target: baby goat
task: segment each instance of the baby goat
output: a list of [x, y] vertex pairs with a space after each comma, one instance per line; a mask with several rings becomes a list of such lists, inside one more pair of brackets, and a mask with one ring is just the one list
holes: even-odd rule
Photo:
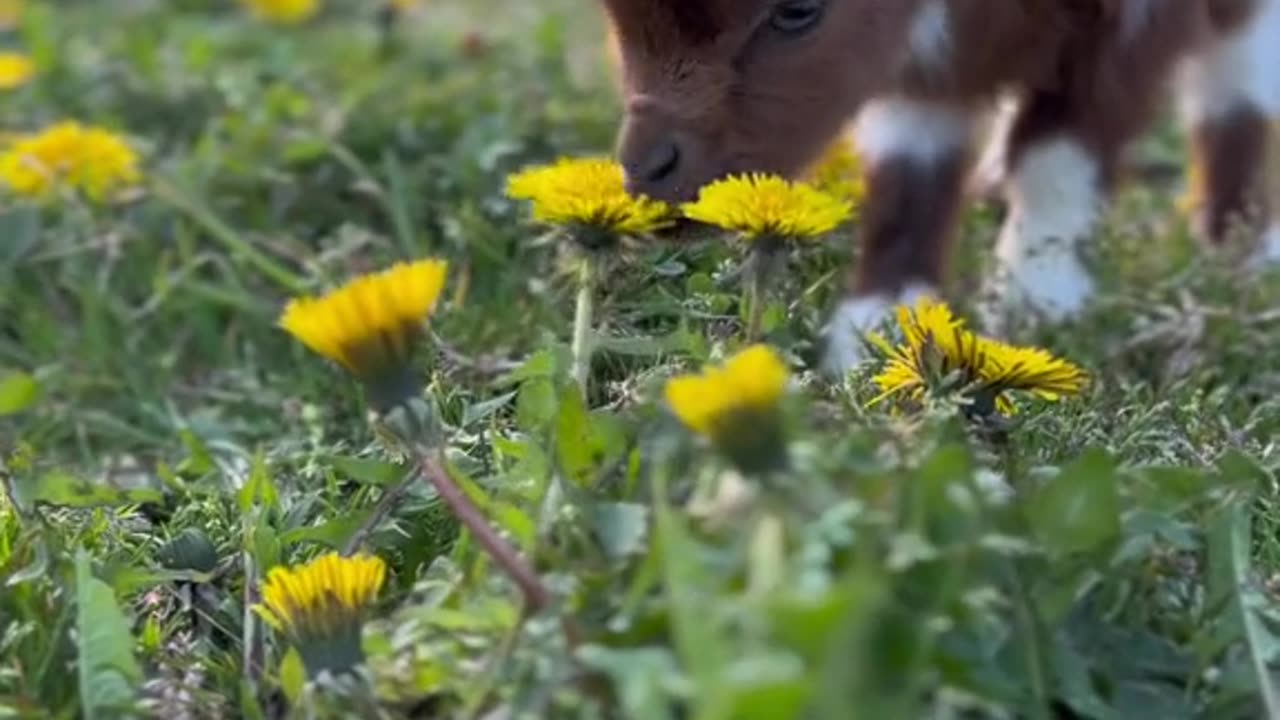
[[1077, 313], [1089, 300], [1094, 284], [1079, 258], [1079, 245], [1091, 234], [1117, 178], [1124, 150], [1152, 121], [1171, 82], [1180, 96], [1200, 177], [1204, 236], [1219, 245], [1239, 227], [1247, 228], [1261, 258], [1280, 261], [1280, 225], [1270, 225], [1263, 180], [1270, 116], [1280, 111], [1280, 0], [604, 0], [620, 57], [626, 113], [618, 147], [631, 190], [661, 199], [689, 200], [708, 180], [750, 170], [797, 176], [856, 118], [856, 140], [869, 172], [870, 193], [860, 221], [864, 252], [827, 330], [827, 365], [837, 373], [859, 361], [859, 333], [879, 322], [894, 305], [937, 287], [973, 160], [974, 130], [1001, 97], [1017, 100], [1003, 134], [1008, 215], [998, 240], [992, 290], [1008, 306], [1057, 320]]

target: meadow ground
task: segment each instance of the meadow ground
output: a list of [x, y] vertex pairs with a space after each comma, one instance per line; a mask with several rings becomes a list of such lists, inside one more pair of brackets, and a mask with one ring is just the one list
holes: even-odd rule
[[[570, 379], [568, 353], [576, 283], [563, 253], [503, 191], [508, 173], [555, 157], [608, 151], [617, 119], [596, 13], [579, 0], [434, 0], [395, 16], [351, 0], [298, 27], [273, 27], [220, 0], [33, 1], [0, 46], [30, 54], [38, 71], [27, 85], [0, 93], [0, 142], [68, 118], [120, 132], [142, 157], [143, 184], [126, 198], [100, 204], [65, 195], [43, 203], [0, 195], [0, 631], [0, 717], [158, 717], [892, 718], [1252, 718], [1280, 716], [1280, 496], [1280, 275], [1247, 276], [1195, 245], [1175, 207], [1178, 177], [1127, 190], [1090, 256], [1104, 290], [1094, 310], [1074, 324], [1017, 335], [1084, 366], [1094, 378], [1085, 394], [1056, 403], [1025, 400], [1004, 429], [977, 426], [945, 398], [905, 413], [874, 405], [873, 366], [834, 386], [811, 372], [819, 329], [850, 257], [849, 227], [795, 254], [763, 318], [767, 340], [791, 363], [795, 387], [783, 404], [790, 465], [764, 482], [743, 481], [667, 412], [663, 382], [742, 347], [738, 251], [719, 239], [642, 245], [612, 267], [597, 299], [600, 341], [585, 402]], [[530, 558], [553, 601], [525, 618], [519, 592], [404, 458], [388, 452], [367, 423], [360, 387], [275, 326], [284, 302], [402, 259], [448, 258], [450, 278], [419, 365], [442, 421], [450, 473], [508, 540]], [[268, 569], [354, 548], [382, 557], [387, 579], [367, 617], [358, 673], [309, 675], [289, 641], [252, 611]], [[968, 214], [949, 293], [962, 301], [987, 259], [997, 217], [981, 207]], [[1142, 163], [1170, 165], [1183, 156], [1171, 129], [1138, 148]]]

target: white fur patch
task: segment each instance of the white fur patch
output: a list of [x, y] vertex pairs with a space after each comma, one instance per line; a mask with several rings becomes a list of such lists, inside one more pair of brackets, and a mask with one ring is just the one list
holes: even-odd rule
[[1097, 163], [1076, 141], [1058, 138], [1027, 149], [1009, 180], [1010, 211], [996, 247], [997, 272], [994, 277], [996, 294], [1005, 307], [1027, 305], [1053, 321], [1068, 317], [1080, 311], [1093, 294], [1094, 283], [1078, 256], [1080, 243], [1091, 233], [1102, 206]]
[[1280, 220], [1270, 226], [1264, 234], [1256, 251], [1250, 263], [1251, 267], [1261, 270], [1280, 265]]
[[910, 27], [908, 40], [913, 63], [918, 67], [931, 71], [936, 71], [946, 67], [951, 55], [951, 23], [949, 7], [944, 0], [928, 0], [917, 12]]
[[1234, 35], [1219, 39], [1202, 52], [1185, 62], [1180, 69], [1179, 78], [1182, 111], [1186, 121], [1191, 124], [1214, 121], [1232, 112], [1242, 104], [1250, 104], [1273, 116], [1280, 115], [1280, 40], [1280, 0], [1261, 0], [1261, 7], [1248, 26]]
[[873, 164], [889, 159], [905, 157], [923, 163], [933, 163], [963, 147], [969, 142], [973, 127], [973, 118], [970, 113], [947, 105], [898, 98], [874, 100], [867, 104], [858, 117], [855, 128], [855, 136], [860, 154]]
[[902, 304], [915, 304], [920, 298], [934, 295], [932, 288], [924, 284], [910, 284], [895, 297], [883, 294], [870, 295], [846, 299], [837, 308], [823, 332], [828, 342], [822, 368], [832, 376], [842, 377], [866, 360], [865, 335], [893, 318], [896, 307]]

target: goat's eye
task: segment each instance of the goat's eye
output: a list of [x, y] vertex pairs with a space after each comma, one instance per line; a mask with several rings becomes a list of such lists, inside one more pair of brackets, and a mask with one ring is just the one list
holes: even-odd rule
[[795, 34], [806, 31], [814, 27], [821, 18], [824, 4], [821, 0], [791, 0], [776, 5], [770, 18], [769, 22], [772, 28], [782, 33]]

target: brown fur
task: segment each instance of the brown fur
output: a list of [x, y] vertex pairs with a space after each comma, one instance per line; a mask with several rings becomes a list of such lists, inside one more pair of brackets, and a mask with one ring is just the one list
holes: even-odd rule
[[1196, 181], [1201, 185], [1191, 191], [1204, 202], [1201, 221], [1203, 235], [1221, 244], [1242, 228], [1254, 227], [1265, 220], [1269, 211], [1265, 175], [1269, 124], [1266, 117], [1253, 109], [1243, 108], [1216, 123], [1203, 125], [1196, 130], [1194, 140], [1195, 163], [1201, 169]]
[[[1154, 0], [1150, 6], [1126, 0], [947, 0], [949, 42], [946, 67], [919, 65], [910, 55], [910, 25], [926, 0], [827, 0], [823, 21], [810, 32], [792, 37], [773, 31], [765, 21], [778, 0], [602, 0], [617, 36], [627, 114], [618, 147], [632, 190], [664, 199], [689, 199], [706, 182], [727, 174], [753, 170], [794, 176], [808, 166], [870, 98], [891, 95], [967, 108], [982, 106], [1009, 89], [1021, 94], [1021, 108], [1010, 139], [1008, 161], [1015, 165], [1022, 150], [1049, 136], [1071, 137], [1096, 158], [1106, 187], [1115, 183], [1123, 149], [1150, 123], [1178, 61], [1216, 36], [1240, 28], [1256, 9], [1256, 0]], [[937, 282], [968, 165], [967, 147], [927, 169], [891, 157], [870, 171], [871, 196], [863, 224], [864, 266], [854, 277], [855, 292], [869, 292], [919, 279]], [[1219, 127], [1201, 129], [1198, 146], [1206, 164], [1211, 234], [1218, 238], [1223, 217], [1239, 213], [1251, 193], [1266, 146], [1256, 118], [1245, 114]]]
[[860, 217], [864, 238], [864, 261], [858, 264], [852, 279], [854, 286], [866, 292], [900, 293], [908, 281], [922, 280], [935, 285], [941, 281], [945, 244], [961, 206], [959, 189], [964, 180], [967, 165], [965, 155], [958, 153], [933, 167], [924, 168], [903, 159], [887, 162], [871, 169], [870, 182], [878, 189], [869, 199]]

